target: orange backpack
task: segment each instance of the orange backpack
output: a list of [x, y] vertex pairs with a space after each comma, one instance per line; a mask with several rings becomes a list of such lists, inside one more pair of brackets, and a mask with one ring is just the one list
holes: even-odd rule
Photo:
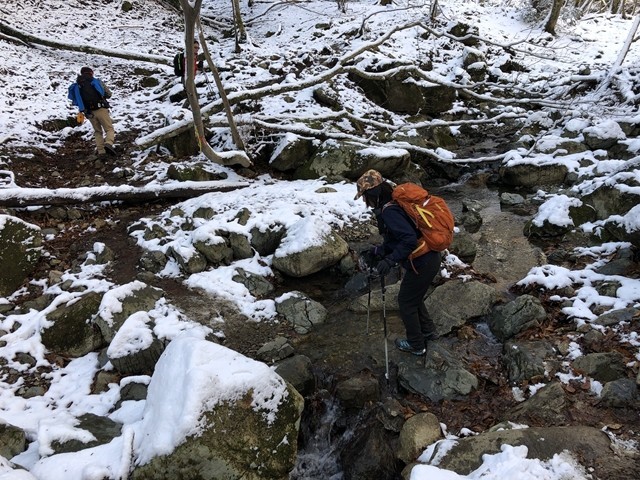
[[408, 258], [411, 260], [430, 251], [443, 251], [449, 248], [453, 240], [454, 218], [444, 199], [435, 195], [430, 195], [427, 190], [414, 183], [405, 183], [396, 186], [392, 194], [393, 201], [400, 205], [413, 221], [421, 234], [417, 247]]

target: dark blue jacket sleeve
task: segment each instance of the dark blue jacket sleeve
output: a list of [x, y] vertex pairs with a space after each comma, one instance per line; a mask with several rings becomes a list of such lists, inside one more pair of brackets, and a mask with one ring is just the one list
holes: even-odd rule
[[397, 263], [405, 262], [416, 247], [417, 246], [418, 236], [415, 228], [411, 220], [400, 206], [392, 203], [384, 207], [378, 219], [384, 223], [384, 246], [386, 257]]

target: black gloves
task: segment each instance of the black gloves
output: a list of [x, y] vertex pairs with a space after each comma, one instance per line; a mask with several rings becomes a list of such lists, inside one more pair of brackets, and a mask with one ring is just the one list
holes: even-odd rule
[[379, 275], [384, 276], [386, 276], [389, 272], [389, 271], [397, 264], [388, 258], [384, 258], [377, 264], [376, 269]]

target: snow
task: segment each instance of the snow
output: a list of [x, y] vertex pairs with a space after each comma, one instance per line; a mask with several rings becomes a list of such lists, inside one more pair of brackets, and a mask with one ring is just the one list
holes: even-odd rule
[[[0, 317], [1, 358], [22, 374], [29, 368], [14, 359], [19, 352], [33, 356], [36, 366], [51, 367], [51, 386], [44, 395], [25, 398], [17, 393], [22, 381], [10, 385], [0, 378], [0, 419], [26, 431], [30, 448], [12, 459], [0, 458], [0, 480], [97, 480], [127, 477], [133, 459], [143, 464], [156, 455], [169, 453], [188, 436], [199, 432], [201, 407], [239, 398], [251, 390], [252, 407], [272, 423], [286, 394], [282, 379], [264, 364], [204, 340], [224, 318], [212, 318], [210, 328], [201, 326], [161, 299], [151, 311], [130, 315], [109, 346], [109, 354], [118, 357], [150, 345], [153, 335], [170, 342], [151, 377], [127, 377], [101, 393], [91, 393], [92, 380], [101, 369], [97, 353], [90, 353], [63, 366], [51, 365], [39, 337], [48, 313], [88, 292], [104, 293], [99, 314], [108, 323], [122, 310], [121, 298], [143, 286], [141, 282], [118, 286], [106, 279], [105, 267], [86, 262], [79, 271], [64, 271], [61, 282], [71, 282], [73, 292], [45, 282], [44, 292], [57, 298], [42, 311]], [[215, 210], [212, 219], [194, 219], [194, 230], [181, 230], [182, 217], [168, 211], [145, 223], [164, 227], [170, 241], [145, 240], [141, 231], [131, 233], [141, 247], [166, 252], [169, 247], [187, 257], [194, 253], [193, 241], [221, 242], [220, 231], [251, 235], [252, 229], [284, 228], [287, 234], [276, 255], [291, 254], [315, 244], [319, 237], [337, 228], [368, 218], [364, 203], [353, 201], [354, 185], [346, 183], [328, 184], [323, 180], [282, 182], [265, 175], [248, 181], [229, 168], [215, 167], [229, 176], [225, 182], [173, 183], [161, 175], [162, 165], [145, 166], [153, 175], [147, 190], [171, 187], [245, 187], [233, 192], [208, 193], [176, 205], [189, 218], [201, 207]], [[190, 113], [158, 99], [158, 95], [135, 87], [126, 76], [128, 60], [24, 46], [0, 39], [0, 145], [54, 152], [74, 130], [71, 126], [53, 134], [40, 128], [42, 122], [74, 115], [65, 91], [83, 65], [90, 65], [113, 91], [112, 112], [116, 133], [141, 128], [140, 146], [161, 132], [189, 126]], [[344, 38], [349, 47], [336, 55], [339, 64], [350, 62], [355, 53], [376, 42], [380, 52], [393, 51], [396, 58], [423, 58], [440, 48], [437, 36], [423, 37], [424, 30], [405, 28], [392, 32], [392, 28], [428, 16], [428, 6], [408, 1], [406, 11], [358, 1], [347, 2], [347, 13], [341, 13], [334, 2], [316, 0], [300, 5], [273, 4], [275, 16], [249, 23], [248, 30], [254, 41], [243, 53], [251, 61], [279, 53], [300, 60], [332, 47], [328, 39]], [[55, 41], [147, 56], [154, 62], [152, 75], [161, 85], [179, 89], [170, 67], [171, 58], [184, 40], [173, 13], [157, 8], [156, 2], [140, 1], [126, 17], [119, 9], [120, 3], [79, 0], [26, 2], [7, 0], [0, 9], [13, 27]], [[592, 61], [593, 77], [601, 81], [619, 54], [632, 21], [614, 15], [592, 15], [570, 24], [561, 21], [555, 38], [523, 20], [521, 3], [444, 1], [438, 3], [447, 19], [472, 17], [483, 36], [490, 36], [495, 43], [523, 49], [520, 40], [536, 40], [526, 47], [544, 57], [530, 57], [529, 72], [511, 73], [533, 92], [562, 85], [572, 72], [564, 67]], [[594, 307], [607, 311], [640, 305], [640, 280], [595, 272], [611, 254], [629, 244], [613, 243], [574, 251], [591, 262], [580, 271], [552, 265], [533, 268], [518, 284], [554, 290], [574, 286], [575, 296], [555, 298], [566, 303], [562, 311], [580, 326], [595, 321]], [[567, 453], [545, 461], [527, 458], [527, 448], [503, 445], [501, 453], [483, 456], [483, 465], [465, 477], [440, 468], [430, 446], [420, 458], [433, 464], [413, 467], [410, 480], [497, 479], [505, 478], [563, 480], [589, 477]], [[313, 84], [321, 71], [302, 79], [288, 71], [282, 83], [260, 88], [247, 86], [273, 79], [267, 70], [256, 61], [223, 80], [231, 98], [253, 91], [273, 92], [255, 122], [286, 117], [304, 133], [304, 125], [295, 118], [315, 116], [321, 121], [328, 114], [311, 101]], [[599, 175], [573, 188], [580, 195], [604, 185], [638, 193], [640, 187], [629, 187], [624, 181], [640, 181], [640, 171], [621, 172], [627, 161], [601, 158], [593, 154], [557, 156], [554, 152], [563, 139], [558, 130], [538, 140], [536, 153], [520, 149], [509, 152], [504, 163], [563, 164], [570, 170]], [[187, 277], [183, 283], [231, 301], [252, 321], [272, 321], [277, 300], [258, 300], [242, 285], [232, 280], [240, 269], [262, 276], [271, 276], [271, 257], [257, 256]], [[616, 121], [638, 122], [638, 114], [631, 111], [610, 111], [591, 102], [567, 104], [568, 132], [626, 141], [630, 151], [640, 155], [640, 140], [626, 138]], [[85, 413], [104, 415], [123, 423], [123, 434], [108, 444], [78, 452], [52, 455], [52, 442], [70, 439], [90, 440], [90, 433], [77, 427], [77, 417]], [[581, 202], [568, 194], [541, 194], [544, 202], [533, 222], [572, 225], [567, 211]], [[20, 187], [20, 179], [13, 178], [10, 159], [0, 158], [1, 199], [15, 196], [37, 200], [53, 192]], [[424, 80], [460, 84], [466, 75], [455, 57], [450, 65], [438, 62]], [[135, 191], [134, 186], [60, 189], [54, 193], [79, 199]], [[133, 381], [150, 385], [145, 401], [127, 401], [114, 410], [122, 388]], [[623, 216], [611, 217], [629, 232], [640, 230], [640, 205]], [[230, 2], [204, 0], [203, 14], [228, 19]], [[233, 53], [233, 39], [215, 39], [215, 59], [221, 67]], [[340, 99], [358, 117], [367, 117], [373, 104], [358, 97]], [[405, 155], [404, 149], [371, 147], [359, 151], [386, 159]], [[600, 295], [594, 285], [605, 280], [619, 283], [615, 297]], [[528, 123], [553, 129], [554, 121], [540, 113], [528, 114]], [[319, 39], [312, 37], [320, 17], [330, 25], [330, 36]], [[379, 61], [376, 51], [365, 51], [357, 65], [362, 68]], [[399, 115], [389, 114], [389, 124], [416, 136]], [[441, 148], [432, 153], [435, 158], [463, 162], [455, 153]], [[170, 261], [160, 275], [180, 277], [178, 265]], [[640, 339], [634, 334], [618, 336], [620, 342], [640, 347]], [[236, 214], [249, 205], [252, 213], [246, 224], [239, 224]], [[640, 63], [638, 48], [631, 48], [624, 65]], [[515, 117], [527, 114], [517, 106], [505, 106], [504, 111]], [[573, 341], [566, 359], [574, 359], [583, 354]], [[133, 157], [135, 167], [144, 168], [146, 150]], [[347, 33], [364, 24], [363, 35], [347, 40]], [[566, 383], [579, 377], [572, 373], [558, 373], [558, 379]], [[24, 294], [20, 291], [0, 300], [0, 306]], [[87, 122], [81, 129], [84, 139], [93, 137]], [[271, 7], [264, 3], [251, 12], [256, 15]], [[486, 67], [497, 74], [500, 58]], [[592, 382], [592, 393], [599, 396], [602, 385]], [[279, 149], [297, 137], [287, 133]], [[215, 100], [202, 111], [211, 111], [221, 103]], [[139, 68], [149, 68], [150, 62], [133, 61]], [[344, 120], [345, 138], [353, 126]], [[514, 389], [514, 397], [524, 399], [525, 393]], [[26, 469], [14, 471], [7, 460]], [[457, 264], [455, 258], [448, 258], [445, 267]], [[93, 254], [100, 253], [104, 245], [96, 244]], [[205, 98], [210, 93], [203, 87], [198, 93]], [[0, 228], [9, 218], [0, 214]], [[90, 7], [92, 15], [77, 15]], [[453, 445], [454, 435], [443, 441]], [[537, 384], [526, 393], [535, 395]], [[550, 59], [547, 41], [555, 56]]]

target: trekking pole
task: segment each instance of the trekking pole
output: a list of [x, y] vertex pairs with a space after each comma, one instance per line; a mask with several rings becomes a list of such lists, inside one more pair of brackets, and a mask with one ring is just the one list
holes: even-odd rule
[[369, 268], [368, 267], [367, 276], [368, 295], [367, 310], [367, 317], [366, 334], [369, 335], [370, 312], [371, 308], [371, 272]]
[[383, 274], [381, 277], [382, 307], [382, 311], [384, 334], [384, 340], [385, 360], [386, 370], [385, 377], [388, 385], [389, 381], [389, 364], [388, 353], [387, 330], [386, 314], [385, 293], [385, 278]]
[[215, 97], [215, 93], [208, 78], [208, 76], [204, 70], [203, 68], [202, 74], [203, 72], [208, 89], [209, 94], [213, 97]]

